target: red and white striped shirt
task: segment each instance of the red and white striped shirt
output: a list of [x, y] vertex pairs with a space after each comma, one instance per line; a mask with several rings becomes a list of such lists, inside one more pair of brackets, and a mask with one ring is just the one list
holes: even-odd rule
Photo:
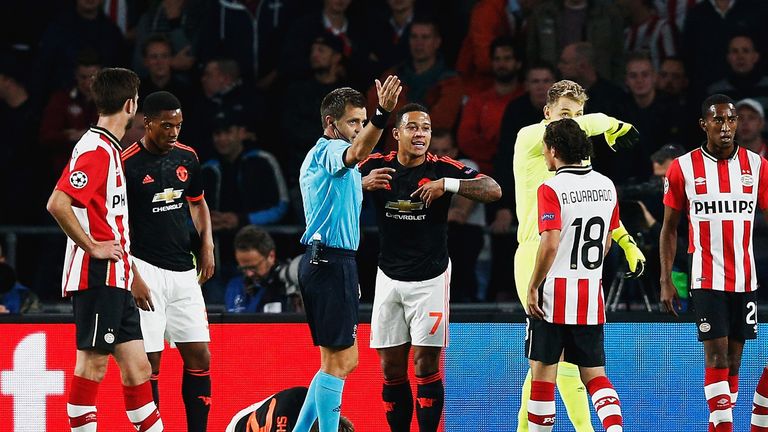
[[671, 22], [675, 23], [678, 32], [682, 32], [686, 16], [690, 9], [703, 0], [654, 0], [654, 5], [659, 14], [663, 18], [665, 18]]
[[611, 231], [619, 226], [619, 212], [615, 186], [610, 179], [587, 167], [561, 167], [556, 176], [544, 182], [538, 190], [539, 233], [550, 230], [560, 230], [560, 242], [555, 258], [543, 284], [541, 306], [546, 321], [557, 324], [597, 325], [605, 322], [604, 302], [602, 286], [602, 268], [606, 241]]
[[629, 27], [625, 29], [625, 52], [632, 52], [642, 50], [647, 50], [656, 69], [658, 68], [662, 59], [676, 55], [678, 42], [676, 30], [671, 22], [657, 16], [653, 16], [652, 18], [638, 26]]
[[752, 250], [752, 234], [756, 208], [765, 209], [768, 205], [768, 162], [752, 151], [737, 146], [732, 156], [727, 159], [720, 160], [708, 153], [704, 147], [692, 151], [678, 158], [670, 165], [665, 180], [664, 205], [678, 211], [687, 210], [689, 221], [689, 253], [693, 253], [691, 289], [708, 289], [731, 292], [749, 292], [757, 289], [754, 258]]
[[93, 258], [74, 243], [73, 239], [68, 239], [62, 282], [62, 296], [93, 287], [105, 286], [129, 289], [132, 279], [130, 252], [128, 211], [124, 171], [120, 155], [121, 148], [116, 138], [104, 128], [91, 127], [78, 142], [73, 150], [72, 155], [55, 188], [70, 196], [73, 200], [73, 210], [83, 230], [95, 241], [118, 240], [123, 248], [123, 259], [118, 262]]

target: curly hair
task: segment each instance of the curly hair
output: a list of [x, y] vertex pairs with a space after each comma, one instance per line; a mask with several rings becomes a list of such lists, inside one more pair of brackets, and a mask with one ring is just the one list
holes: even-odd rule
[[566, 164], [577, 164], [584, 160], [591, 158], [593, 149], [592, 142], [581, 128], [575, 120], [565, 118], [548, 124], [545, 131], [544, 138], [544, 142], [548, 149], [555, 148], [559, 159]]
[[553, 84], [547, 92], [547, 105], [550, 106], [554, 105], [561, 97], [566, 97], [575, 101], [583, 105], [587, 102], [588, 97], [583, 87], [574, 81], [568, 80], [562, 80]]

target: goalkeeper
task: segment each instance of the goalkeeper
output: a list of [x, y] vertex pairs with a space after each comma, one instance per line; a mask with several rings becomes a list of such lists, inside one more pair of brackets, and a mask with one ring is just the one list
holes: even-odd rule
[[[537, 214], [537, 189], [546, 180], [553, 176], [554, 172], [548, 171], [542, 152], [545, 127], [548, 122], [566, 118], [573, 118], [589, 136], [604, 135], [608, 144], [612, 149], [632, 146], [638, 140], [638, 131], [631, 125], [600, 113], [583, 115], [584, 106], [588, 98], [583, 88], [573, 81], [563, 80], [554, 84], [548, 91], [543, 122], [522, 128], [518, 133], [514, 148], [513, 166], [515, 185], [515, 204], [518, 221], [518, 246], [515, 256], [515, 282], [519, 298], [523, 305], [527, 305], [527, 289], [536, 257], [539, 241]], [[561, 362], [558, 370], [557, 387], [576, 432], [593, 432], [586, 390], [580, 378], [578, 368], [572, 364]], [[612, 232], [612, 238], [624, 250], [630, 271], [627, 276], [638, 277], [644, 271], [645, 257], [622, 225]], [[522, 390], [521, 405], [518, 415], [518, 432], [528, 430], [527, 406], [531, 389], [531, 375], [529, 370]]]

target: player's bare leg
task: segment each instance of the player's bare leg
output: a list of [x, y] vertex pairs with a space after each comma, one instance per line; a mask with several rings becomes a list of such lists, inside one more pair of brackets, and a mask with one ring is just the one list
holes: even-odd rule
[[410, 427], [413, 415], [413, 397], [408, 377], [408, 370], [410, 342], [399, 346], [377, 349], [384, 378], [384, 383], [382, 391], [382, 398], [384, 402], [386, 419], [392, 432], [410, 432]]
[[144, 349], [143, 340], [132, 340], [115, 346], [114, 357], [120, 369], [127, 415], [138, 432], [158, 432], [163, 430], [163, 424], [158, 411], [152, 397], [152, 390], [149, 381], [151, 373], [151, 367]]
[[605, 367], [579, 367], [581, 378], [586, 385], [596, 412], [601, 421], [606, 432], [619, 432], [623, 431], [623, 419], [619, 397], [605, 373]]
[[188, 432], [205, 432], [207, 429], [208, 417], [211, 405], [210, 355], [209, 342], [187, 342], [176, 344], [184, 364], [184, 370], [182, 382], [182, 397], [184, 402], [187, 420], [187, 426]]
[[528, 430], [532, 432], [550, 432], [554, 426], [555, 420], [555, 401], [554, 396], [555, 384], [557, 377], [558, 365], [557, 363], [549, 365], [539, 361], [531, 360], [529, 361], [531, 376], [531, 387], [530, 398], [527, 404]]
[[[703, 341], [705, 360], [705, 394], [710, 413], [709, 420], [712, 425], [712, 430], [719, 432], [731, 432], [733, 428], [731, 397], [731, 391], [728, 380], [730, 366], [729, 357], [730, 346], [727, 336]], [[738, 356], [740, 360], [743, 343], [738, 348], [735, 344], [732, 349], [740, 351]]]

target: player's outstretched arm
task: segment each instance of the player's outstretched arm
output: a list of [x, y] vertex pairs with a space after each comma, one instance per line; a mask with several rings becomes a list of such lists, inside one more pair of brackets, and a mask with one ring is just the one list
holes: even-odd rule
[[378, 99], [378, 104], [377, 111], [368, 123], [351, 143], [351, 145], [344, 154], [344, 162], [347, 167], [352, 167], [368, 157], [381, 136], [383, 130], [386, 126], [388, 116], [395, 107], [402, 88], [399, 78], [393, 75], [388, 76], [383, 84], [377, 79], [375, 82]]
[[611, 237], [623, 250], [629, 266], [629, 271], [625, 276], [632, 278], [637, 278], [643, 274], [646, 260], [645, 256], [637, 245], [633, 238], [626, 229], [621, 221], [620, 222], [619, 227], [611, 232]]
[[681, 212], [665, 205], [664, 219], [660, 236], [660, 254], [661, 274], [660, 278], [661, 292], [660, 297], [663, 310], [677, 317], [677, 310], [681, 307], [680, 300], [675, 287], [672, 282], [672, 269], [677, 247], [677, 229], [681, 215]]
[[544, 319], [544, 314], [539, 305], [538, 287], [542, 284], [554, 261], [560, 241], [560, 230], [548, 230], [541, 233], [540, 243], [537, 253], [536, 261], [528, 288], [527, 311], [530, 316], [537, 319]]
[[588, 136], [595, 136], [603, 134], [606, 141], [612, 150], [630, 148], [636, 144], [639, 140], [639, 134], [636, 128], [631, 124], [601, 113], [594, 113], [574, 118]]
[[485, 203], [496, 201], [501, 198], [501, 187], [490, 177], [484, 176], [471, 179], [443, 178], [425, 183], [412, 193], [411, 197], [421, 199], [428, 208], [434, 201], [442, 196], [446, 192], [454, 193], [474, 201]]

